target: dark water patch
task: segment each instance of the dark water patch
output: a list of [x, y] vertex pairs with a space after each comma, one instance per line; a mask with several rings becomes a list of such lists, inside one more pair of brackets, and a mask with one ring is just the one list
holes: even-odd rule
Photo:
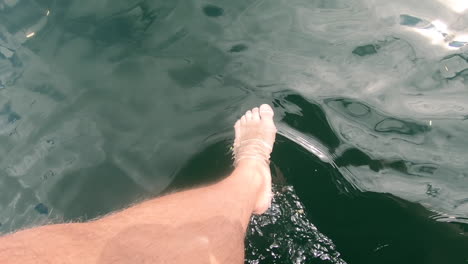
[[7, 119], [9, 123], [13, 123], [21, 119], [21, 116], [18, 114], [14, 112], [12, 112], [8, 114], [8, 119]]
[[409, 175], [408, 164], [411, 164], [411, 162], [401, 160], [397, 160], [395, 161], [389, 161], [385, 162], [385, 164], [387, 167], [403, 173]]
[[104, 21], [98, 24], [98, 26], [94, 32], [92, 38], [107, 43], [120, 43], [124, 41], [134, 42], [141, 39], [144, 30], [147, 26], [145, 22], [141, 20], [141, 16], [122, 16], [118, 17], [114, 17], [108, 21]]
[[173, 80], [177, 83], [183, 87], [192, 87], [200, 83], [208, 77], [210, 76], [210, 73], [209, 73], [202, 67], [198, 65], [193, 65], [182, 68], [174, 69], [168, 71], [168, 73], [172, 80]]
[[433, 164], [429, 165], [425, 164], [426, 165], [420, 165], [419, 169], [418, 170], [418, 171], [429, 174], [435, 174], [433, 173], [437, 170], [437, 166], [435, 165], [431, 165]]
[[308, 100], [297, 94], [290, 94], [281, 99], [276, 99], [274, 103], [277, 107], [285, 108], [285, 105], [292, 104], [300, 108], [302, 113], [286, 113], [282, 121], [283, 121], [293, 128], [298, 130], [298, 131], [312, 135], [318, 139], [328, 147], [334, 149], [341, 143], [331, 127], [327, 118], [323, 110], [319, 104]]
[[39, 214], [43, 214], [45, 215], [49, 214], [49, 208], [45, 205], [42, 203], [37, 204], [34, 208]]
[[8, 123], [12, 124], [21, 119], [21, 116], [17, 113], [12, 110], [11, 102], [9, 102], [4, 105], [2, 110], [0, 110], [0, 115], [5, 115], [8, 122]]
[[380, 47], [379, 45], [371, 44], [367, 44], [369, 45], [360, 46], [355, 48], [352, 52], [354, 54], [360, 56], [364, 56], [376, 54], [377, 52]]
[[361, 166], [368, 166], [373, 172], [378, 172], [384, 169], [389, 169], [403, 173], [406, 175], [410, 175], [420, 177], [429, 176], [433, 175], [438, 168], [437, 164], [427, 164], [429, 163], [420, 164], [408, 161], [395, 159], [374, 159], [370, 156], [361, 150], [356, 148], [351, 148], [346, 150], [339, 155], [335, 157], [335, 164], [339, 167], [343, 167], [352, 166], [356, 167]]
[[401, 15], [400, 16], [400, 25], [412, 27], [421, 28], [428, 26], [432, 24], [428, 21], [414, 16], [403, 14]]
[[225, 10], [220, 7], [213, 5], [205, 5], [202, 10], [205, 15], [209, 17], [218, 17], [223, 15]]
[[347, 150], [340, 155], [340, 156], [336, 158], [335, 162], [337, 166], [341, 167], [352, 166], [362, 166], [364, 165], [369, 166], [370, 169], [376, 172], [381, 171], [379, 170], [383, 169], [383, 165], [381, 161], [377, 160], [373, 160], [372, 158], [362, 151], [358, 149], [354, 148]]
[[450, 41], [448, 45], [451, 47], [457, 48], [461, 48], [468, 44], [468, 42], [460, 41], [452, 41], [451, 43]]
[[436, 197], [438, 196], [440, 192], [440, 188], [435, 187], [434, 188], [432, 184], [427, 184], [426, 186], [427, 188], [426, 193], [427, 195], [432, 197]]
[[47, 180], [57, 175], [57, 173], [53, 170], [49, 170], [47, 171], [43, 174], [41, 178], [46, 181]]
[[283, 85], [283, 84], [276, 83], [273, 83], [269, 84], [259, 84], [255, 85], [255, 87], [262, 88], [266, 88], [278, 86]]
[[386, 118], [376, 124], [374, 130], [378, 132], [385, 133], [393, 133], [409, 135], [414, 135], [424, 133], [430, 130], [430, 126], [421, 125], [401, 120], [394, 118]]
[[50, 84], [43, 84], [35, 86], [29, 89], [32, 91], [43, 95], [44, 95], [49, 97], [55, 101], [61, 101], [65, 99], [65, 95]]
[[346, 105], [347, 113], [356, 117], [363, 117], [373, 114], [370, 112], [372, 112], [370, 107], [361, 103], [355, 102], [347, 102]]
[[209, 146], [197, 154], [189, 161], [186, 164], [176, 175], [170, 185], [164, 192], [172, 192], [178, 189], [185, 189], [202, 184], [206, 184], [215, 182], [227, 176], [233, 169], [232, 165], [233, 161], [230, 146], [233, 142], [229, 140], [225, 140]]
[[427, 264], [448, 263], [463, 263], [468, 257], [468, 253], [465, 249], [468, 245], [468, 237], [462, 234], [457, 224], [438, 222], [429, 218], [433, 214], [420, 205], [406, 201], [391, 195], [369, 192], [360, 192], [343, 193], [336, 183], [342, 177], [332, 168], [303, 152], [297, 150], [294, 144], [286, 143], [277, 145], [271, 159], [282, 161], [276, 164], [283, 173], [289, 183], [295, 187], [298, 196], [305, 206], [308, 218], [323, 233], [333, 240], [343, 259], [349, 263], [371, 264], [378, 263], [406, 263], [410, 264], [421, 263]]
[[468, 84], [468, 69], [466, 69], [457, 73], [452, 77], [451, 78], [447, 78], [447, 80], [461, 80], [466, 84]]
[[248, 47], [244, 44], [237, 44], [233, 46], [232, 46], [230, 50], [229, 51], [229, 52], [234, 53], [242, 52], [248, 49]]
[[422, 20], [416, 17], [407, 15], [400, 15], [400, 25], [410, 26], [414, 26], [422, 22]]
[[[430, 21], [420, 18], [414, 16], [408, 15], [402, 14], [404, 15], [400, 15], [400, 25], [414, 28], [423, 29], [429, 29], [434, 28], [434, 26]], [[443, 32], [439, 32], [443, 35], [446, 36], [447, 34]]]
[[342, 98], [334, 98], [325, 100], [325, 104], [344, 116], [361, 124], [374, 131], [381, 133], [414, 136], [424, 134], [431, 130], [430, 126], [423, 124], [419, 124], [418, 122], [411, 120], [404, 120], [387, 116], [382, 113], [380, 113], [371, 107], [365, 104], [352, 99]]
[[448, 60], [454, 58], [459, 58], [467, 62], [468, 62], [468, 55], [460, 54], [456, 53], [458, 54], [451, 54], [447, 56], [446, 56], [441, 60], [443, 61]]
[[[439, 165], [435, 164], [427, 163], [418, 163], [407, 161], [400, 167], [404, 168], [404, 170], [400, 170], [400, 171], [406, 173], [404, 174], [411, 175], [421, 177], [429, 177], [433, 176], [435, 172], [439, 169]], [[402, 162], [404, 161], [399, 161]]]

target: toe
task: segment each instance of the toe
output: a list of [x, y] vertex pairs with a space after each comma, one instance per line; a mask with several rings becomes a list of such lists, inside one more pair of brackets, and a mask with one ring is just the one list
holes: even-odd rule
[[260, 120], [259, 108], [258, 107], [254, 107], [256, 108], [252, 109], [252, 120], [256, 121]]
[[246, 123], [247, 121], [246, 116], [245, 115], [241, 117], [240, 122], [241, 125]]
[[239, 120], [235, 123], [234, 127], [235, 131], [235, 135], [234, 146], [235, 148], [238, 144], [238, 142], [241, 132], [241, 121]]
[[240, 120], [237, 120], [234, 126], [234, 127], [236, 130], [237, 131], [240, 127], [240, 121], [242, 120], [238, 119]]
[[274, 115], [273, 109], [267, 104], [262, 104], [259, 109], [260, 115], [262, 119], [267, 118], [272, 118]]
[[251, 110], [248, 110], [245, 115], [247, 121], [251, 121], [252, 119], [252, 114]]
[[239, 135], [240, 137], [240, 132], [241, 120], [239, 120], [235, 123], [234, 127], [235, 131], [235, 133], [236, 139]]

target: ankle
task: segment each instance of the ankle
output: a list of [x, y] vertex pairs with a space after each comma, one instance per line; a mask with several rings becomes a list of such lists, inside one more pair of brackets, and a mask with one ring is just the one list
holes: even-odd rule
[[263, 174], [270, 171], [269, 166], [269, 162], [265, 160], [261, 159], [253, 158], [247, 158], [239, 160], [236, 164], [236, 171], [237, 169], [249, 172], [251, 174]]
[[269, 166], [266, 161], [261, 161], [254, 159], [243, 159], [238, 162], [235, 170], [233, 174], [237, 177], [242, 181], [244, 186], [249, 186], [251, 190], [256, 193], [260, 190], [262, 190], [265, 183], [265, 176], [270, 175], [270, 170]]

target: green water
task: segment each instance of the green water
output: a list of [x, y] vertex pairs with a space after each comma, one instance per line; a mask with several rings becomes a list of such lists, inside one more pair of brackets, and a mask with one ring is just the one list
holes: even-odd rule
[[4, 233], [30, 226], [51, 222], [88, 220], [156, 195], [220, 179], [232, 169], [229, 150], [233, 135], [232, 124], [249, 108], [266, 102], [274, 106], [280, 131], [271, 160], [277, 196], [272, 208], [265, 216], [253, 219], [247, 239], [246, 263], [468, 263], [468, 169], [467, 136], [468, 97], [467, 7], [464, 1], [407, 1], [273, 0], [204, 1], [194, 0], [151, 1], [131, 0], [0, 0], [0, 232]]

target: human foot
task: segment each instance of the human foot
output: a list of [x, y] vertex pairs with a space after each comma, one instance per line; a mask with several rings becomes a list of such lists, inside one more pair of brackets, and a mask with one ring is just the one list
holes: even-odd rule
[[233, 150], [235, 160], [234, 163], [235, 167], [245, 166], [249, 168], [248, 171], [255, 174], [254, 177], [259, 177], [253, 180], [259, 180], [259, 189], [254, 211], [255, 214], [262, 214], [268, 209], [271, 203], [272, 194], [271, 189], [271, 175], [269, 167], [269, 161], [276, 135], [276, 128], [273, 119], [274, 113], [272, 109], [269, 105], [264, 104], [257, 108], [250, 110], [235, 123], [235, 138]]

